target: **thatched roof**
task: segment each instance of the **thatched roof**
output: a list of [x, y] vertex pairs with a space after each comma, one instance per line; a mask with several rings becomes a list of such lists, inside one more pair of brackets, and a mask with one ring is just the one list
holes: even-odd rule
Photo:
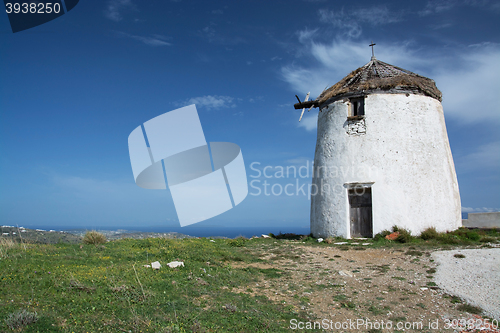
[[436, 86], [434, 81], [428, 78], [419, 75], [412, 72], [383, 62], [378, 60], [373, 56], [371, 61], [365, 65], [355, 70], [333, 86], [323, 92], [316, 100], [319, 106], [332, 98], [339, 97], [350, 96], [358, 94], [378, 92], [423, 94], [434, 98], [441, 101], [442, 95]]

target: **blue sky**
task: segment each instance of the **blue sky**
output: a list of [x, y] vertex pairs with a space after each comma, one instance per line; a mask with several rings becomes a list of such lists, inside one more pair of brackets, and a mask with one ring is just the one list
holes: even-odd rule
[[[464, 212], [500, 210], [500, 110], [498, 101], [500, 90], [500, 6], [498, 1], [468, 0], [391, 2], [354, 1], [169, 1], [108, 0], [104, 1], [82, 1], [69, 13], [43, 25], [13, 34], [6, 15], [0, 15], [0, 224], [29, 226], [130, 228], [142, 226], [179, 226], [170, 191], [141, 189], [134, 184], [126, 138], [140, 124], [160, 114], [192, 103], [196, 104], [207, 141], [232, 141], [241, 147], [250, 180], [265, 181], [254, 169], [270, 166], [307, 166], [314, 158], [317, 108], [298, 123], [299, 111], [293, 109], [296, 93], [303, 98], [309, 90], [313, 97], [371, 59], [371, 40], [376, 43], [375, 52], [378, 59], [434, 79], [442, 92], [449, 139], [456, 167]], [[262, 225], [309, 227], [310, 200], [298, 190], [294, 195], [250, 195], [237, 207], [199, 225], [225, 225], [247, 227]], [[267, 180], [271, 184], [309, 184], [311, 176], [303, 176]]]

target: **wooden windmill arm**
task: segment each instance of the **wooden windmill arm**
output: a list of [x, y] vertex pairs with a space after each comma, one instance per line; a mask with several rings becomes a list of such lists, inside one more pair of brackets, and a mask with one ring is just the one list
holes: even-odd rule
[[317, 107], [319, 106], [317, 101], [311, 100], [313, 101], [307, 101], [294, 104], [294, 108], [297, 109], [309, 108], [313, 107]]

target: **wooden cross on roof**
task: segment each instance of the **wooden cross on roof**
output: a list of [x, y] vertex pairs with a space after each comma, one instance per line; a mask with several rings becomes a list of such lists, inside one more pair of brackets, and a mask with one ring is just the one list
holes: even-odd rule
[[374, 53], [374, 47], [376, 44], [372, 41], [370, 45], [369, 45], [372, 49], [372, 58], [375, 58]]

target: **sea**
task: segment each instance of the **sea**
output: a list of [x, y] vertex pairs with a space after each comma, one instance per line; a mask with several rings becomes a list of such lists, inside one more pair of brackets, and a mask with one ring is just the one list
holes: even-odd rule
[[291, 233], [303, 235], [310, 234], [310, 227], [282, 226], [265, 226], [243, 227], [206, 226], [166, 227], [158, 226], [130, 227], [132, 226], [116, 227], [80, 226], [75, 225], [66, 227], [38, 224], [24, 224], [18, 226], [32, 229], [53, 230], [58, 231], [81, 230], [102, 230], [126, 232], [146, 232], [165, 233], [174, 232], [195, 237], [220, 237], [235, 238], [241, 236], [249, 238], [253, 236], [257, 236], [266, 235], [270, 233], [277, 235], [281, 233]]

